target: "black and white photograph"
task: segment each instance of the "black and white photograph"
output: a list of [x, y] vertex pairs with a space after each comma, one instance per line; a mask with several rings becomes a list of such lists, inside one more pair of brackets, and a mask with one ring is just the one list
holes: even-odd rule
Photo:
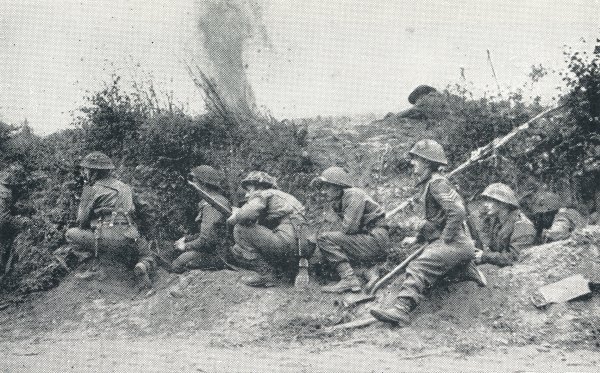
[[0, 372], [345, 372], [597, 372], [600, 365], [600, 0], [386, 0], [2, 0], [0, 10]]

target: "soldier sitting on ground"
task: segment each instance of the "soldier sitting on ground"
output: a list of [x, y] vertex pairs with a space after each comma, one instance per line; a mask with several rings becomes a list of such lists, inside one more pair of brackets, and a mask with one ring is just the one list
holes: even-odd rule
[[442, 145], [433, 140], [426, 139], [416, 143], [409, 153], [412, 157], [411, 162], [414, 168], [414, 173], [418, 179], [417, 186], [422, 187], [426, 222], [416, 240], [426, 245], [422, 253], [407, 265], [404, 278], [393, 306], [388, 308], [373, 308], [369, 312], [380, 321], [405, 326], [409, 323], [410, 314], [424, 297], [426, 290], [435, 285], [438, 280], [442, 278], [451, 271], [464, 272], [463, 278], [475, 281], [480, 286], [484, 286], [488, 283], [482, 273], [478, 271], [473, 262], [475, 255], [475, 247], [465, 228], [466, 211], [464, 201], [447, 179], [438, 172], [439, 168], [448, 164]]
[[[341, 279], [335, 284], [323, 287], [322, 291], [326, 292], [341, 293], [347, 291], [357, 292], [361, 290], [361, 282], [355, 273], [352, 264], [362, 264], [373, 265], [386, 259], [390, 243], [387, 224], [383, 208], [376, 202], [362, 189], [354, 187], [350, 176], [345, 170], [339, 167], [331, 167], [323, 171], [322, 175], [312, 181], [313, 185], [318, 186], [332, 205], [334, 213], [338, 215], [341, 222], [340, 231], [327, 231], [318, 233], [316, 239], [318, 249], [322, 252], [324, 260], [334, 266]], [[374, 283], [379, 276], [379, 267], [375, 266], [365, 273], [369, 284]]]
[[490, 263], [501, 267], [510, 265], [518, 260], [520, 252], [534, 243], [536, 232], [532, 223], [519, 208], [519, 203], [512, 189], [507, 185], [500, 183], [495, 183], [488, 186], [481, 195], [484, 200], [484, 211], [486, 215], [482, 234], [489, 238], [489, 245], [482, 250], [478, 250], [476, 254], [476, 264]]
[[132, 219], [135, 210], [132, 190], [130, 186], [112, 177], [110, 171], [115, 168], [110, 158], [101, 152], [93, 152], [84, 157], [81, 163], [83, 174], [87, 182], [83, 189], [77, 215], [77, 227], [68, 229], [65, 236], [69, 243], [94, 252], [94, 256], [107, 253], [114, 255], [116, 259], [126, 261], [133, 255], [137, 262], [133, 270], [141, 285], [151, 287], [150, 273], [155, 267], [154, 256], [146, 240], [141, 237]]
[[574, 230], [585, 226], [586, 222], [582, 215], [575, 209], [563, 207], [560, 196], [555, 193], [549, 192], [538, 192], [535, 197], [531, 207], [533, 215], [533, 221], [536, 231], [536, 243], [541, 244], [565, 239], [569, 238], [571, 234]]
[[[225, 222], [226, 217], [206, 201], [198, 202], [199, 212], [195, 220], [198, 224], [199, 232], [193, 235], [184, 236], [175, 243], [175, 248], [182, 253], [172, 262], [171, 268], [173, 272], [181, 273], [189, 269], [213, 268], [218, 269], [224, 268], [226, 255], [224, 249], [227, 244], [228, 235]], [[195, 182], [203, 186], [208, 194], [227, 208], [231, 209], [231, 205], [228, 199], [224, 196], [221, 188], [224, 178], [223, 173], [207, 165], [203, 165], [193, 168], [188, 176]]]
[[277, 189], [276, 179], [263, 171], [252, 171], [241, 182], [242, 187], [247, 191], [247, 201], [240, 209], [234, 209], [232, 216], [227, 219], [227, 223], [234, 226], [234, 236], [235, 244], [231, 250], [239, 264], [256, 272], [251, 275], [242, 277], [240, 281], [249, 286], [260, 287], [271, 287], [276, 285], [276, 268], [281, 271], [287, 273], [298, 271], [295, 284], [306, 284], [308, 280], [306, 269], [308, 265], [307, 259], [310, 255], [308, 242], [305, 233], [307, 224], [304, 216], [305, 208], [294, 196]]

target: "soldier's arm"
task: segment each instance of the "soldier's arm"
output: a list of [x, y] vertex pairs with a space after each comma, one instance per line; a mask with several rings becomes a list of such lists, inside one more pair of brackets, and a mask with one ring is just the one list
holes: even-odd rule
[[213, 248], [208, 245], [216, 240], [216, 228], [218, 223], [223, 221], [223, 215], [210, 205], [204, 205], [202, 213], [202, 219], [200, 223], [200, 232], [189, 242], [185, 242], [185, 250], [188, 251], [192, 250], [197, 251], [205, 250], [208, 248]]
[[93, 196], [93, 192], [92, 187], [88, 186], [84, 187], [81, 198], [78, 210], [77, 219], [77, 224], [80, 228], [85, 229], [90, 228], [91, 216], [93, 209], [94, 200]]
[[431, 183], [429, 187], [430, 192], [434, 199], [439, 203], [446, 213], [447, 217], [446, 223], [442, 233], [441, 238], [447, 243], [451, 242], [458, 233], [463, 229], [462, 225], [466, 217], [466, 212], [464, 204], [461, 198], [453, 187], [445, 180], [438, 180]]
[[254, 194], [256, 195], [250, 197], [247, 203], [240, 208], [228, 219], [228, 223], [234, 225], [238, 223], [247, 224], [255, 221], [259, 218], [261, 214], [267, 207], [267, 201], [264, 197], [259, 194]]
[[362, 219], [364, 212], [366, 201], [361, 195], [357, 194], [352, 194], [347, 196], [344, 202], [345, 206], [343, 212], [342, 231], [347, 234], [354, 234], [359, 233]]
[[535, 229], [529, 221], [520, 220], [515, 223], [510, 240], [508, 251], [504, 252], [493, 252], [489, 250], [484, 250], [482, 257], [482, 262], [496, 265], [501, 267], [511, 265], [515, 262], [518, 261], [521, 251], [533, 245], [535, 239], [536, 233]]

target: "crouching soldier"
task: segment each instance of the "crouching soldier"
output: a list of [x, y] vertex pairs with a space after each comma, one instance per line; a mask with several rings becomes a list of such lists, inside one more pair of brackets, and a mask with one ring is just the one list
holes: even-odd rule
[[[317, 246], [323, 254], [324, 259], [335, 267], [340, 277], [340, 281], [335, 284], [322, 287], [323, 292], [341, 293], [347, 291], [357, 292], [361, 290], [361, 282], [355, 273], [352, 264], [366, 264], [371, 265], [385, 260], [390, 246], [390, 241], [385, 216], [385, 212], [380, 205], [371, 198], [364, 190], [354, 187], [350, 176], [345, 170], [339, 167], [331, 167], [323, 171], [322, 175], [312, 181], [313, 185], [319, 187], [321, 191], [332, 204], [333, 211], [338, 215], [341, 221], [341, 230], [321, 232], [317, 234]], [[373, 283], [379, 275], [377, 265], [366, 273], [368, 283]]]
[[418, 180], [417, 185], [423, 188], [422, 200], [424, 201], [427, 234], [420, 233], [417, 237], [419, 242], [425, 242], [426, 245], [421, 255], [408, 264], [405, 275], [393, 307], [387, 308], [374, 308], [369, 311], [378, 320], [402, 326], [409, 324], [409, 314], [424, 297], [424, 292], [453, 269], [463, 269], [466, 277], [477, 282], [481, 287], [486, 285], [485, 277], [477, 269], [473, 263], [476, 249], [472, 240], [467, 234], [465, 226], [466, 213], [464, 201], [446, 178], [438, 172], [439, 167], [448, 163], [441, 145], [433, 140], [426, 139], [416, 143], [409, 153], [412, 157], [411, 162]]
[[235, 244], [231, 250], [239, 263], [256, 272], [249, 276], [242, 277], [240, 281], [249, 286], [262, 287], [275, 287], [276, 279], [275, 267], [285, 272], [299, 270], [296, 279], [296, 285], [305, 285], [308, 281], [307, 272], [309, 252], [309, 247], [305, 232], [307, 224], [304, 215], [305, 208], [296, 198], [289, 194], [277, 189], [276, 179], [263, 171], [252, 171], [241, 182], [242, 187], [247, 191], [247, 202], [227, 219], [227, 223], [234, 226], [234, 236]]
[[557, 194], [550, 192], [540, 192], [535, 197], [531, 209], [533, 216], [533, 221], [536, 231], [536, 243], [542, 244], [543, 243], [552, 242], [569, 238], [571, 234], [574, 230], [585, 226], [586, 222], [582, 215], [577, 211], [571, 208], [562, 207], [561, 199]]
[[476, 264], [482, 264], [488, 263], [496, 265], [501, 267], [511, 265], [518, 260], [520, 252], [534, 243], [536, 231], [532, 222], [521, 212], [518, 201], [513, 190], [507, 185], [500, 183], [495, 183], [488, 186], [481, 195], [484, 199], [484, 207], [486, 216], [482, 234], [489, 239], [489, 246], [482, 250], [478, 250], [476, 254]]
[[[172, 272], [181, 273], [189, 269], [213, 268], [220, 269], [224, 268], [224, 262], [225, 256], [222, 250], [226, 247], [228, 234], [225, 221], [226, 217], [206, 201], [198, 202], [199, 212], [195, 220], [198, 224], [199, 233], [183, 237], [175, 243], [175, 248], [182, 253], [172, 262]], [[201, 185], [212, 198], [230, 210], [231, 205], [228, 199], [223, 196], [221, 187], [224, 177], [222, 173], [207, 165], [202, 165], [192, 169], [188, 176], [192, 181]]]
[[151, 287], [150, 272], [155, 266], [154, 257], [146, 240], [141, 238], [137, 228], [132, 220], [132, 216], [135, 212], [132, 190], [130, 186], [111, 176], [110, 171], [115, 168], [110, 158], [101, 152], [93, 152], [84, 157], [80, 165], [83, 169], [83, 175], [87, 182], [83, 189], [77, 215], [77, 227], [68, 229], [65, 236], [68, 242], [84, 249], [93, 250], [96, 258], [100, 252], [110, 253], [120, 260], [128, 260], [133, 255], [137, 261], [134, 271], [141, 285]]

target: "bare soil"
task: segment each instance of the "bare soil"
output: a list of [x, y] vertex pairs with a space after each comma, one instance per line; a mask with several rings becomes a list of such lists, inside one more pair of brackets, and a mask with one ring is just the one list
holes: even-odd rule
[[[244, 271], [192, 271], [178, 276], [159, 270], [154, 279], [156, 285], [151, 293], [137, 288], [131, 269], [106, 259], [81, 265], [50, 291], [0, 299], [0, 372], [123, 372], [128, 371], [263, 372], [506, 371], [597, 371], [600, 363], [600, 299], [596, 290], [588, 297], [540, 310], [531, 305], [530, 296], [538, 287], [579, 273], [594, 283], [600, 283], [600, 261], [599, 257], [600, 227], [589, 227], [578, 239], [534, 247], [524, 252], [520, 263], [503, 269], [488, 265], [480, 267], [488, 277], [489, 285], [482, 289], [471, 283], [442, 281], [415, 311], [410, 327], [398, 328], [381, 323], [358, 329], [329, 332], [327, 327], [368, 316], [369, 307], [375, 304], [388, 304], [394, 299], [393, 284], [380, 291], [375, 302], [348, 308], [343, 307], [341, 296], [321, 293], [315, 281], [307, 291], [297, 292], [288, 282], [271, 289], [250, 288], [238, 282]], [[352, 153], [357, 159], [347, 161], [359, 171], [358, 177], [389, 210], [407, 195], [408, 181], [387, 170], [386, 156], [391, 150], [386, 144], [405, 150], [412, 144], [409, 138], [423, 135], [426, 131], [415, 126], [411, 130], [343, 123], [314, 129], [313, 146], [322, 163], [335, 164], [335, 157]], [[398, 216], [396, 223], [406, 224], [405, 216]], [[323, 145], [332, 151], [322, 152]]]

